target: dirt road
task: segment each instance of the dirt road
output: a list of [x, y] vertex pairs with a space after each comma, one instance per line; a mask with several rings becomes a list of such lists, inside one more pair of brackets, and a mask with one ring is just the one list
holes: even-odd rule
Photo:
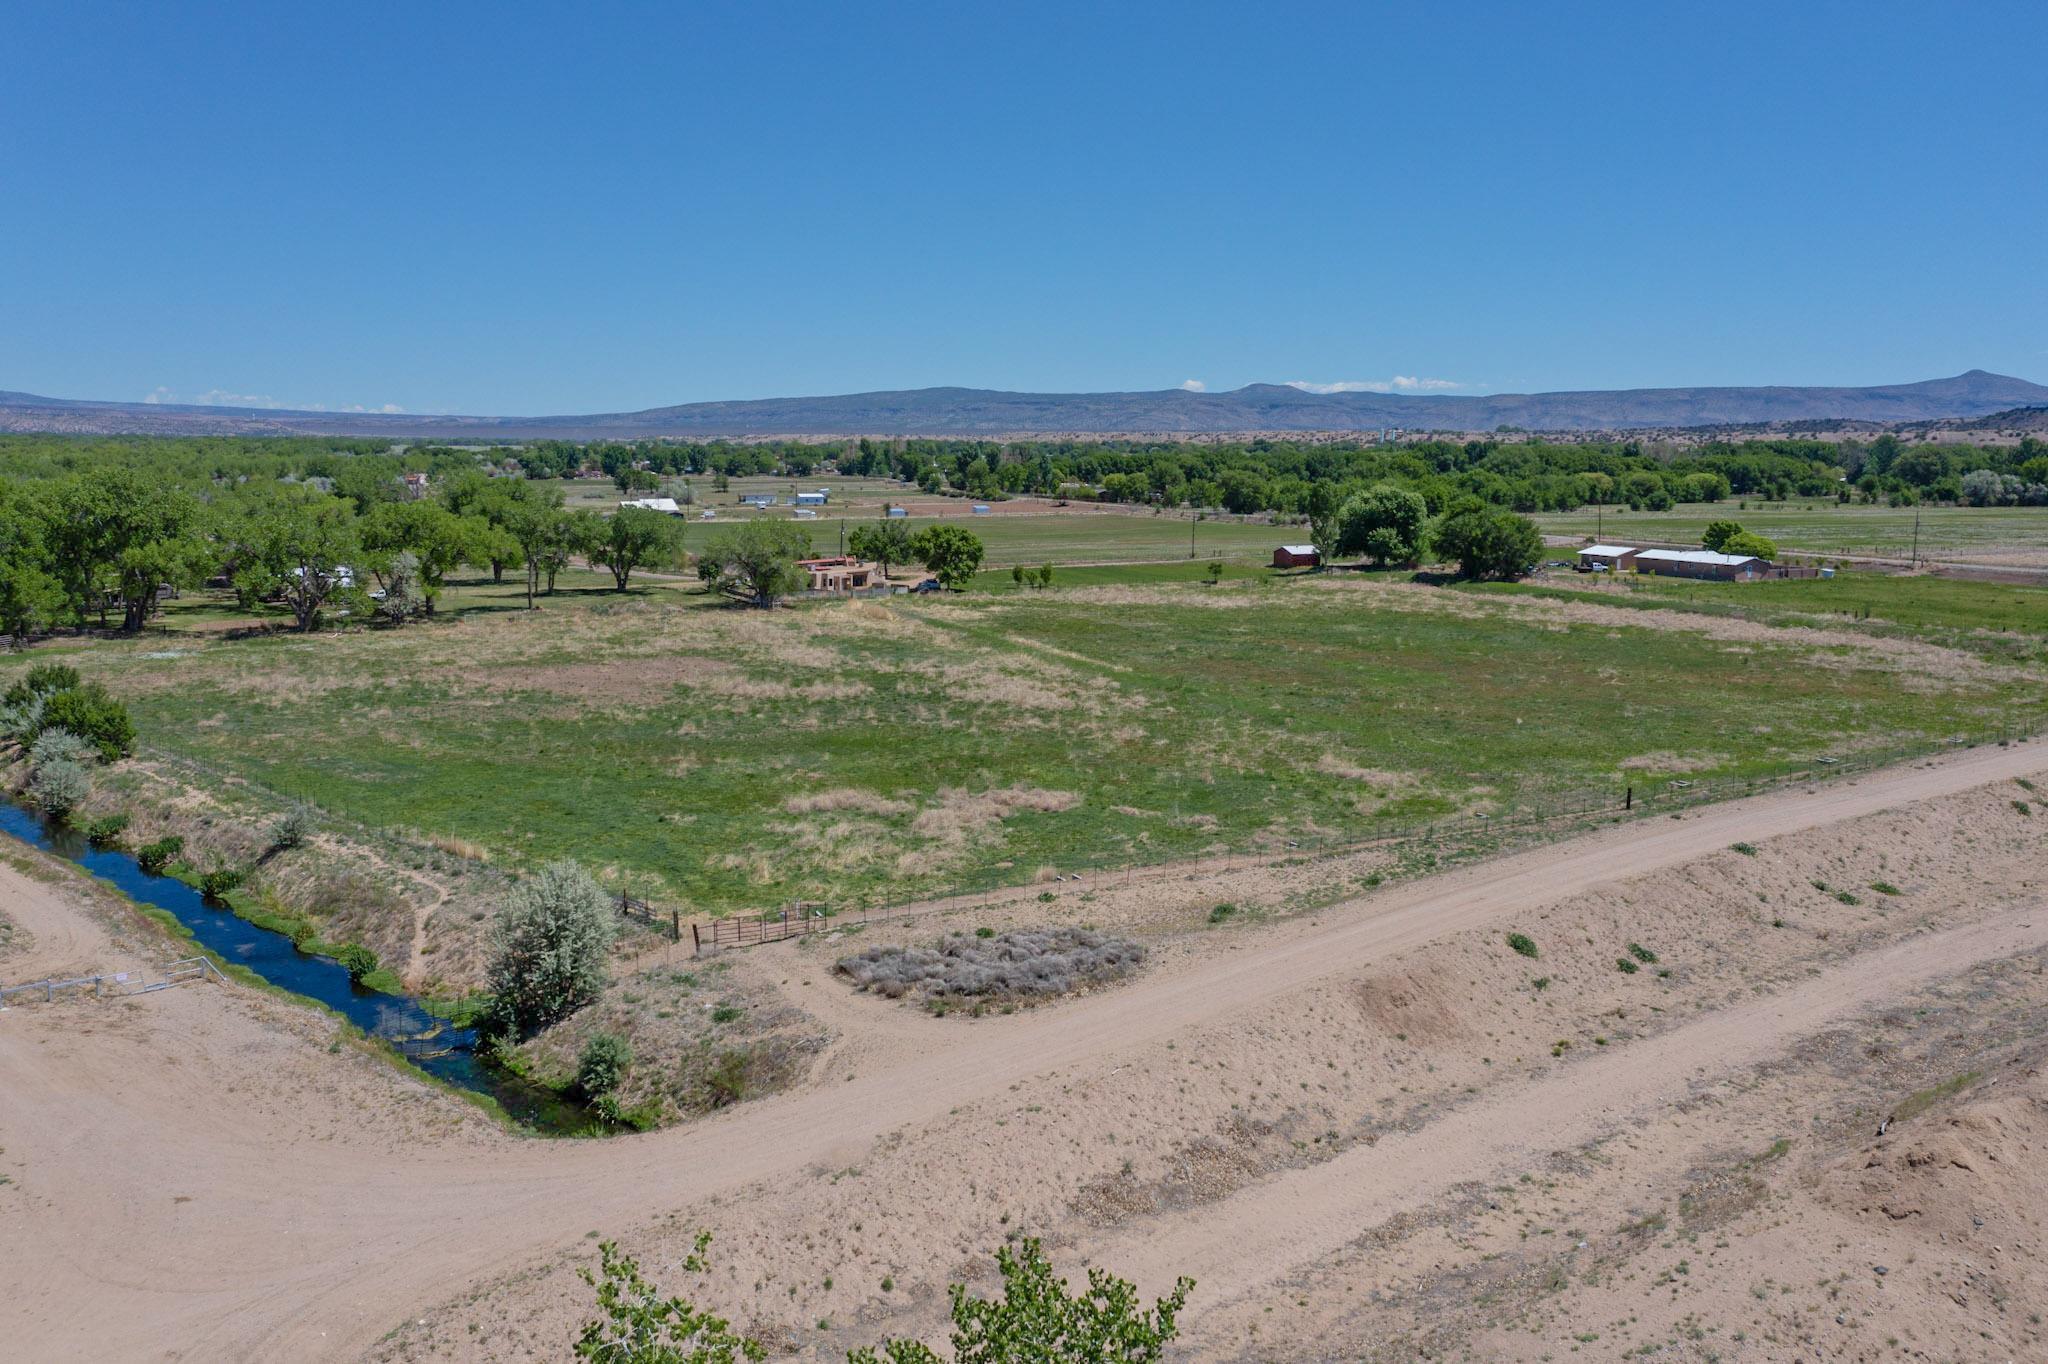
[[[69, 1023], [11, 1015], [0, 1029], [0, 1160], [17, 1186], [0, 1205], [0, 1280], [14, 1286], [0, 1312], [0, 1335], [29, 1357], [352, 1359], [413, 1306], [431, 1305], [599, 1230], [618, 1231], [710, 1196], [808, 1166], [855, 1164], [875, 1140], [1032, 1077], [1095, 1067], [1325, 978], [1358, 971], [1412, 946], [1614, 880], [1680, 864], [1728, 846], [1819, 827], [2048, 768], [2048, 747], [1983, 749], [1819, 789], [1775, 794], [1675, 818], [1640, 822], [1375, 894], [1247, 938], [1237, 952], [1154, 973], [1123, 989], [1049, 1010], [930, 1031], [923, 1048], [874, 1073], [749, 1104], [682, 1130], [588, 1145], [517, 1141], [422, 1117], [412, 1140], [394, 1141], [389, 1123], [310, 1128], [275, 1091], [324, 1083], [318, 1056], [254, 1065], [245, 1054], [266, 1024], [249, 1016], [283, 1006], [190, 990], [112, 1006], [121, 1025], [81, 1036]], [[1358, 1225], [1378, 1203], [1346, 1203], [1276, 1243], [1249, 1201], [1228, 1211], [1194, 1250], [1207, 1283], [1248, 1288], [1264, 1273], [1243, 1267], [1261, 1255], [1278, 1264]], [[0, 896], [33, 927], [65, 912], [61, 893], [0, 867]], [[1996, 936], [1942, 938], [1949, 946], [1897, 959], [1891, 970], [1922, 973], [2003, 943]], [[1806, 1014], [1780, 1019], [1765, 1008], [1743, 1013], [1735, 1041], [1763, 1049]], [[1597, 1088], [1541, 1098], [1565, 1126], [1597, 1118]], [[1808, 1000], [1802, 1010], [1847, 1008], [1853, 993]], [[1496, 1156], [1474, 1132], [1471, 1159]]]

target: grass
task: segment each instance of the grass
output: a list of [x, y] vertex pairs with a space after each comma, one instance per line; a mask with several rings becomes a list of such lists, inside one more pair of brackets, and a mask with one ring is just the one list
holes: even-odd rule
[[1831, 579], [1794, 579], [1741, 583], [1703, 582], [1632, 574], [1613, 581], [1562, 573], [1545, 585], [1494, 586], [1481, 590], [1524, 593], [1645, 608], [1695, 610], [1781, 626], [1826, 626], [1881, 637], [1917, 638], [1986, 655], [2035, 659], [2048, 658], [2048, 588], [1849, 570]]
[[1638, 512], [1614, 508], [1538, 514], [1534, 518], [1546, 535], [1600, 536], [1611, 544], [1653, 540], [1697, 544], [1709, 521], [1729, 519], [1772, 540], [1783, 550], [1905, 558], [1913, 550], [1916, 516], [1919, 523], [1919, 551], [1922, 558], [1995, 562], [2011, 557], [2010, 551], [2048, 551], [2048, 511], [2039, 508], [1895, 507], [1843, 505], [1831, 500], [1806, 500], [1775, 504], [1732, 498], [1719, 504], [1684, 504], [1665, 512]]
[[1802, 770], [1818, 755], [1926, 752], [1947, 735], [1985, 733], [2041, 717], [2045, 702], [2031, 677], [1961, 679], [1914, 691], [1893, 673], [1791, 638], [1727, 650], [1686, 631], [1537, 619], [1500, 594], [1414, 589], [1382, 596], [1353, 576], [1236, 575], [1217, 586], [1173, 580], [1181, 565], [1156, 565], [1095, 588], [811, 605], [765, 614], [722, 609], [695, 585], [654, 581], [623, 596], [576, 585], [529, 614], [518, 583], [458, 582], [440, 620], [402, 630], [229, 639], [205, 622], [221, 605], [189, 593], [163, 627], [138, 640], [61, 644], [61, 653], [130, 702], [149, 757], [200, 786], [248, 782], [280, 804], [309, 800], [335, 824], [397, 830], [514, 870], [567, 854], [685, 913], [758, 909], [800, 898], [845, 906], [1026, 882], [1044, 873], [1152, 862], [1231, 849], [1310, 848], [1463, 816], [1540, 811], [1634, 782], [1638, 803], [1668, 778], [1621, 765], [1643, 754], [1686, 754], [1699, 787]]
[[1900, 1102], [1891, 1113], [1891, 1121], [1901, 1122], [1922, 1114], [1941, 1102], [1958, 1094], [1982, 1077], [1979, 1071], [1968, 1071], [1912, 1094]]

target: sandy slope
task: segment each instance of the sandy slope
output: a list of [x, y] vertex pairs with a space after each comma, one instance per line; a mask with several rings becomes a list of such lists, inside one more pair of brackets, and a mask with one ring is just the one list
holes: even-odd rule
[[[0, 1113], [0, 1162], [17, 1187], [1, 1190], [0, 1280], [22, 1286], [0, 1306], [0, 1333], [34, 1357], [334, 1358], [355, 1356], [383, 1335], [406, 1304], [433, 1305], [583, 1240], [807, 1169], [856, 1165], [882, 1140], [1029, 1081], [1071, 1083], [1118, 1068], [1120, 1058], [1438, 939], [1605, 883], [1678, 865], [1728, 846], [1840, 823], [2048, 767], [2039, 747], [1984, 750], [1807, 792], [1782, 793], [1670, 820], [1637, 823], [1378, 894], [1242, 940], [1236, 950], [1173, 960], [1126, 988], [1050, 1010], [926, 1033], [920, 1046], [871, 1052], [807, 1090], [753, 1103], [686, 1129], [593, 1145], [519, 1142], [480, 1130], [454, 1106], [353, 1055], [336, 1064], [317, 1043], [324, 1024], [267, 1000], [188, 991], [112, 1006], [107, 1029], [73, 1011], [13, 1012], [0, 1027], [0, 1066], [10, 1101]], [[1219, 1208], [1221, 1233], [1175, 1232], [1215, 1285], [1248, 1288], [1301, 1254], [1251, 1202]], [[1804, 995], [1789, 1019], [1762, 1007], [1728, 1014], [1734, 1034], [1711, 1045], [1768, 1049], [1782, 1033], [1866, 998], [1851, 980]], [[2009, 948], [2034, 930], [2003, 922], [1917, 944], [1886, 966], [1904, 980]], [[42, 937], [65, 911], [61, 895], [0, 869], [9, 914]], [[1597, 1115], [1597, 1091], [1569, 1089], [1524, 1098], [1568, 1135]], [[1355, 1188], [1318, 1227], [1326, 1240], [1377, 1205]], [[1453, 1153], [1485, 1164], [1490, 1134], [1475, 1127]], [[1432, 1167], [1435, 1179], [1463, 1178], [1454, 1158]], [[1325, 1181], [1344, 1158], [1302, 1176]]]

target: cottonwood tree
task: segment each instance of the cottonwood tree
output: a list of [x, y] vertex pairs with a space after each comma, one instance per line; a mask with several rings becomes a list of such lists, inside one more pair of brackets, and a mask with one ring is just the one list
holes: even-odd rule
[[781, 598], [803, 590], [809, 580], [797, 562], [811, 553], [808, 533], [794, 522], [758, 519], [731, 526], [714, 535], [700, 556], [698, 566], [700, 577], [735, 599], [763, 608], [772, 606]]
[[518, 1034], [528, 1034], [566, 1017], [596, 999], [607, 983], [606, 956], [617, 932], [611, 899], [575, 860], [565, 859], [547, 863], [518, 885], [499, 914], [495, 927], [495, 950], [488, 967], [488, 986], [495, 1003], [494, 1021]]
[[[549, 489], [545, 496], [537, 497], [514, 509], [504, 528], [517, 543], [525, 569], [527, 607], [532, 610], [543, 576], [547, 579], [551, 592], [555, 573], [569, 560], [578, 525], [561, 506], [561, 493]], [[619, 579], [620, 590], [624, 590], [625, 580]], [[632, 565], [628, 565], [625, 573], [630, 576]]]
[[1338, 554], [1364, 554], [1377, 568], [1396, 563], [1413, 564], [1423, 555], [1428, 508], [1423, 498], [1413, 491], [1383, 483], [1347, 500], [1339, 516]]
[[487, 562], [490, 525], [482, 516], [459, 516], [431, 499], [403, 502], [377, 503], [361, 520], [359, 533], [368, 560], [388, 593], [392, 585], [386, 573], [401, 552], [415, 556], [418, 583], [430, 614], [449, 574], [464, 562]]
[[682, 554], [683, 532], [680, 521], [671, 515], [641, 507], [624, 507], [598, 522], [584, 550], [591, 562], [611, 570], [618, 591], [626, 591], [632, 574], [637, 568], [673, 565]]
[[281, 596], [291, 611], [299, 631], [313, 631], [329, 601], [353, 589], [353, 561], [362, 553], [352, 503], [326, 494], [293, 489], [253, 509], [239, 531], [243, 557], [234, 582], [245, 596], [258, 599], [274, 594]]
[[911, 538], [911, 554], [946, 588], [957, 590], [965, 586], [981, 568], [985, 555], [985, 548], [980, 538], [960, 527], [941, 523], [929, 526]]
[[848, 534], [848, 548], [855, 556], [878, 563], [885, 579], [892, 566], [899, 566], [913, 561], [912, 537], [907, 527], [899, 522], [886, 520], [858, 525]]
[[1471, 579], [1514, 579], [1526, 575], [1542, 557], [1542, 538], [1533, 522], [1518, 514], [1478, 503], [1475, 498], [1447, 514], [1438, 524], [1432, 536], [1437, 555], [1458, 562], [1460, 576]]
[[108, 606], [120, 605], [124, 631], [137, 632], [158, 607], [158, 590], [163, 584], [185, 585], [197, 578], [209, 555], [200, 533], [200, 507], [189, 495], [148, 479], [136, 471], [115, 468], [82, 473], [58, 485], [46, 531], [46, 549], [81, 627], [96, 609], [104, 626]]

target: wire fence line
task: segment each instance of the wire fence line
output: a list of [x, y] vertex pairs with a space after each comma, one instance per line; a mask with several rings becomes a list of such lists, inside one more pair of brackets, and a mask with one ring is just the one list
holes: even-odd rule
[[[1595, 818], [1621, 819], [1671, 813], [1821, 782], [1838, 781], [1961, 748], [2024, 743], [2036, 736], [2033, 730], [2016, 726], [1980, 734], [1949, 736], [1931, 749], [1923, 745], [1874, 748], [1848, 755], [1818, 757], [1799, 768], [1767, 776], [1697, 780], [1676, 776], [1648, 777], [1573, 794], [1543, 797], [1524, 808], [1426, 820], [1390, 820], [1380, 827], [1284, 839], [1271, 846], [1187, 859], [1087, 863], [1055, 871], [1052, 881], [1009, 882], [947, 896], [894, 901], [798, 902], [763, 911], [687, 921], [694, 952], [756, 945], [861, 925], [922, 919], [1065, 889], [1084, 890], [1148, 879], [1187, 878], [1278, 863], [1333, 861], [1378, 849], [1443, 851], [1511, 840], [1520, 835], [1555, 832]], [[621, 914], [668, 932], [672, 941], [681, 941], [685, 924], [679, 909], [654, 907], [621, 894]]]

